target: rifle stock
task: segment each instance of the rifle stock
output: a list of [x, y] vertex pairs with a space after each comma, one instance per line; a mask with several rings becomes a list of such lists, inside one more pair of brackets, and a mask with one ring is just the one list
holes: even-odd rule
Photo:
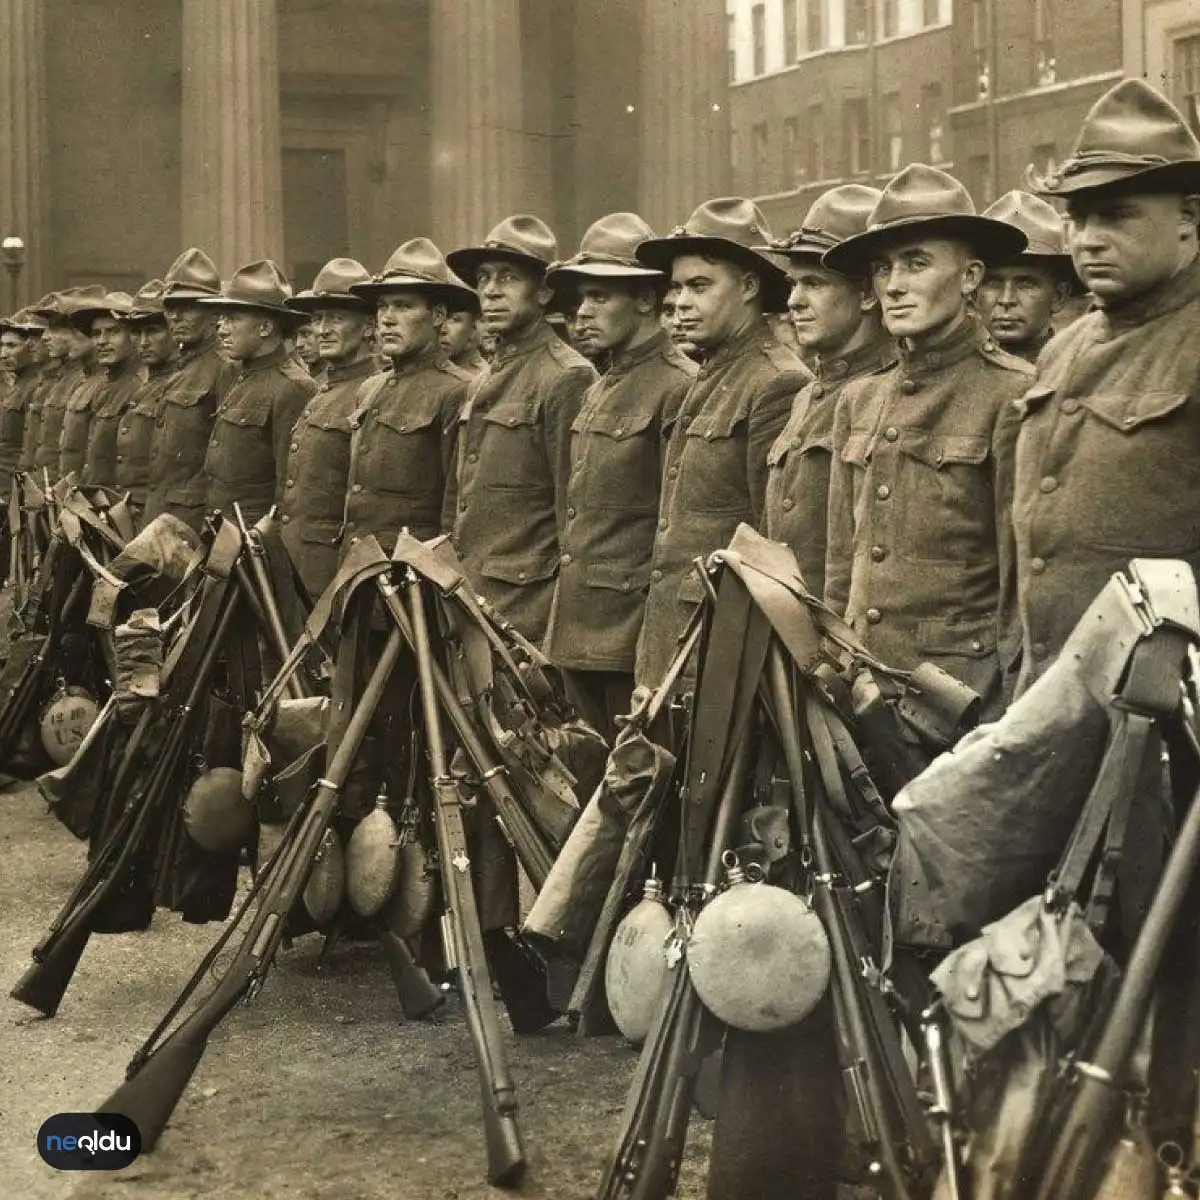
[[433, 984], [425, 970], [418, 966], [405, 942], [392, 931], [381, 925], [378, 931], [378, 938], [394, 982], [402, 1010], [407, 1018], [418, 1019], [431, 1014], [443, 1006], [445, 998], [439, 989]]

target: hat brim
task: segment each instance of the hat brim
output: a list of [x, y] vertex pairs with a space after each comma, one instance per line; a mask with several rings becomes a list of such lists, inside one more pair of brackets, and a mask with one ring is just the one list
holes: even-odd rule
[[134, 324], [144, 324], [156, 321], [166, 323], [166, 310], [134, 310], [128, 313], [119, 314], [118, 319], [125, 323]]
[[211, 296], [196, 296], [191, 302], [210, 308], [221, 310], [259, 312], [272, 316], [293, 320], [303, 317], [307, 320], [307, 314], [299, 313], [281, 305], [276, 305], [233, 299], [218, 295]]
[[1028, 243], [1026, 235], [1012, 225], [986, 217], [963, 214], [949, 214], [941, 216], [926, 216], [894, 221], [849, 238], [824, 253], [822, 263], [831, 269], [844, 274], [860, 276], [867, 274], [872, 260], [883, 250], [898, 243], [926, 238], [948, 238], [966, 242], [986, 265], [998, 265], [1023, 253]]
[[548, 263], [538, 257], [503, 247], [466, 247], [446, 253], [446, 261], [451, 270], [468, 282], [474, 279], [475, 273], [484, 262], [493, 261], [503, 261], [512, 262], [532, 270], [544, 276], [549, 267]]
[[174, 304], [183, 305], [190, 305], [200, 301], [207, 301], [215, 299], [220, 295], [216, 292], [203, 290], [199, 288], [185, 286], [178, 289], [165, 292], [163, 296], [163, 304], [168, 307]]
[[1020, 265], [1041, 268], [1050, 272], [1060, 280], [1070, 286], [1073, 295], [1080, 296], [1087, 294], [1089, 289], [1080, 279], [1075, 270], [1073, 260], [1069, 254], [1027, 251], [1005, 261], [989, 265], [998, 267]]
[[1069, 160], [1059, 171], [1040, 176], [1030, 174], [1029, 181], [1032, 192], [1044, 198], [1066, 198], [1082, 192], [1096, 191], [1157, 192], [1178, 190], [1183, 194], [1200, 194], [1200, 160], [1137, 167], [1126, 164], [1097, 162], [1075, 170]]
[[121, 310], [96, 306], [79, 309], [67, 315], [66, 320], [73, 327], [81, 332], [87, 333], [92, 323], [103, 316], [122, 322], [128, 314]]
[[435, 303], [442, 303], [453, 307], [455, 311], [465, 308], [470, 310], [479, 308], [478, 297], [472, 289], [451, 284], [433, 281], [416, 276], [395, 275], [352, 285], [351, 292], [360, 297], [370, 306], [374, 306], [380, 296], [389, 292], [406, 291], [416, 291], [426, 296]]
[[322, 309], [343, 309], [368, 315], [372, 309], [371, 303], [363, 297], [353, 294], [327, 293], [322, 295], [292, 297], [286, 301], [287, 309], [296, 313], [310, 315]]
[[663, 272], [653, 268], [601, 262], [581, 263], [566, 263], [549, 269], [546, 274], [546, 282], [551, 283], [555, 280], [570, 276], [620, 280], [649, 281], [662, 280]]
[[669, 278], [672, 264], [676, 258], [692, 255], [700, 255], [724, 260], [753, 271], [759, 275], [763, 286], [763, 311], [769, 313], [785, 312], [792, 287], [784, 269], [763, 253], [722, 237], [682, 235], [648, 240], [637, 246], [636, 255], [639, 261], [661, 272]]

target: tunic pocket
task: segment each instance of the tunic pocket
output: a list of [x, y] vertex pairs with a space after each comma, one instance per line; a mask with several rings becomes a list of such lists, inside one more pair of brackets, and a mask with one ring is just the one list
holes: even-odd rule
[[648, 589], [651, 569], [649, 563], [639, 564], [593, 563], [587, 565], [584, 570], [584, 581], [589, 588], [614, 591], [629, 594], [641, 593]]
[[700, 411], [686, 427], [680, 465], [680, 476], [677, 505], [685, 520], [687, 514], [739, 515], [748, 519], [752, 507], [746, 456], [750, 401], [748, 396], [739, 396], [732, 402]]
[[545, 582], [557, 576], [559, 564], [558, 556], [521, 555], [492, 556], [484, 561], [480, 573], [485, 578], [519, 587]]
[[997, 556], [995, 504], [989, 460], [990, 444], [986, 436], [937, 434], [921, 431], [906, 431], [900, 439], [896, 482], [896, 542], [904, 555], [916, 561], [965, 564], [984, 555]]
[[484, 430], [479, 449], [481, 461], [488, 465], [480, 471], [479, 482], [485, 489], [516, 491], [543, 492], [551, 483], [539, 416], [539, 406], [532, 402], [504, 401], [482, 414]]

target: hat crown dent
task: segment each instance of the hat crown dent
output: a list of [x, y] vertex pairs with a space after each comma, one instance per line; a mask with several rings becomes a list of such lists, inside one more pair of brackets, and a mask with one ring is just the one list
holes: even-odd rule
[[317, 298], [324, 296], [335, 296], [354, 298], [349, 289], [355, 284], [367, 282], [372, 278], [365, 266], [356, 260], [346, 257], [338, 257], [326, 263], [317, 274], [313, 281], [312, 287], [294, 297]]
[[961, 182], [940, 169], [921, 163], [913, 163], [906, 167], [887, 184], [867, 222], [866, 232], [894, 224], [947, 217], [977, 217], [976, 207], [967, 189]]
[[879, 189], [860, 184], [851, 183], [837, 186], [826, 191], [813, 202], [802, 221], [801, 226], [786, 237], [772, 243], [771, 250], [819, 255], [825, 250], [865, 231], [870, 216], [882, 195]]
[[380, 274], [373, 277], [373, 282], [384, 283], [391, 276], [408, 276], [431, 283], [451, 284], [450, 272], [445, 259], [438, 247], [429, 238], [419, 237], [404, 242], [392, 253]]
[[771, 231], [764, 215], [753, 201], [743, 197], [721, 197], [706, 201], [696, 208], [683, 226], [677, 226], [672, 233], [672, 237], [713, 237], [732, 242], [746, 249], [752, 249], [772, 239]]
[[481, 245], [481, 249], [502, 249], [539, 260], [548, 266], [558, 258], [558, 247], [556, 235], [544, 221], [532, 214], [516, 214], [504, 219], [491, 230]]
[[656, 236], [649, 224], [637, 214], [630, 212], [617, 212], [602, 217], [589, 226], [581, 239], [578, 258], [586, 255], [595, 257], [606, 256], [615, 261], [623, 260], [630, 264], [636, 264], [636, 250], [638, 245]]
[[1176, 162], [1200, 161], [1200, 142], [1192, 132], [1178, 109], [1163, 95], [1143, 80], [1130, 78], [1116, 85], [1096, 102], [1085, 118], [1070, 158], [1101, 158], [1155, 165]]
[[1058, 211], [1046, 201], [1031, 193], [1015, 189], [999, 198], [983, 212], [983, 216], [1014, 226], [1026, 235], [1029, 244], [1025, 254], [1065, 256], [1067, 253], [1062, 219]]
[[215, 295], [221, 288], [221, 277], [213, 261], [203, 250], [193, 247], [181, 253], [171, 265], [164, 277], [164, 282], [167, 291], [176, 288], [198, 289]]

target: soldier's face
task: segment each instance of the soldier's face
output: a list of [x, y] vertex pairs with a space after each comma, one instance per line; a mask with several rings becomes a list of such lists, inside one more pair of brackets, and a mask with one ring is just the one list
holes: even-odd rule
[[573, 334], [581, 351], [588, 355], [619, 349], [629, 344], [645, 320], [655, 309], [654, 293], [648, 288], [636, 288], [614, 281], [587, 279], [578, 288], [579, 304], [574, 316]]
[[551, 290], [546, 288], [536, 272], [519, 264], [506, 261], [481, 263], [476, 275], [476, 286], [482, 312], [481, 320], [485, 330], [494, 336], [501, 338], [524, 329], [540, 318], [552, 298]]
[[437, 342], [440, 329], [445, 320], [445, 306], [432, 303], [429, 298], [417, 291], [398, 291], [384, 295], [377, 300], [375, 322], [377, 344], [380, 352], [396, 361], [403, 361], [425, 352]]
[[921, 340], [939, 332], [963, 314], [968, 296], [975, 291], [982, 279], [983, 266], [961, 243], [943, 239], [928, 240], [902, 244], [883, 250], [872, 264], [873, 287], [881, 306], [884, 324], [891, 336]]
[[1003, 346], [1021, 346], [1034, 341], [1049, 327], [1054, 314], [1061, 309], [1066, 297], [1066, 285], [1057, 280], [1053, 272], [1035, 265], [1018, 264], [1009, 266], [988, 268], [979, 290], [979, 312], [995, 340]]
[[200, 305], [181, 305], [173, 304], [166, 308], [166, 320], [174, 340], [181, 346], [190, 346], [203, 341], [210, 337], [216, 328], [216, 317], [210, 309]]
[[116, 318], [104, 316], [95, 318], [91, 326], [91, 338], [95, 351], [97, 361], [104, 366], [116, 366], [134, 355], [134, 344], [126, 326]]
[[440, 346], [447, 356], [454, 359], [465, 353], [479, 343], [479, 330], [474, 314], [466, 311], [448, 313], [439, 333]]
[[1173, 275], [1196, 255], [1195, 204], [1179, 196], [1144, 194], [1090, 197], [1086, 193], [1068, 203], [1066, 230], [1073, 262], [1082, 281], [1099, 300], [1109, 302], [1131, 299]]
[[217, 323], [217, 332], [221, 352], [232, 361], [248, 361], [263, 355], [277, 332], [274, 322], [260, 313], [244, 310], [229, 309], [220, 312]]
[[65, 329], [57, 325], [51, 325], [43, 332], [42, 341], [45, 347], [48, 360], [61, 360], [66, 357], [69, 344]]
[[667, 332], [674, 344], [682, 351], [687, 354], [694, 353], [696, 349], [695, 345], [683, 331], [680, 325], [677, 311], [676, 300], [679, 289], [676, 285], [671, 284], [668, 290], [660, 311], [660, 323]]
[[336, 363], [352, 360], [360, 354], [371, 330], [371, 318], [365, 313], [335, 307], [315, 311], [310, 328], [315, 338], [319, 360]]
[[140, 360], [148, 366], [160, 366], [172, 359], [175, 349], [175, 340], [167, 323], [163, 321], [140, 321], [133, 327], [133, 336]]
[[754, 312], [752, 305], [761, 290], [758, 276], [727, 262], [697, 255], [688, 255], [673, 259], [671, 271], [677, 326], [681, 335], [701, 351], [709, 351], [725, 342], [743, 327]]
[[0, 335], [0, 365], [7, 370], [15, 372], [25, 366], [29, 360], [29, 352], [27, 339], [22, 335], [14, 331], [5, 330]]
[[834, 355], [851, 341], [860, 328], [866, 306], [862, 284], [814, 262], [797, 261], [787, 270], [792, 286], [789, 298], [789, 313], [796, 340], [803, 351]]
[[74, 328], [70, 328], [66, 331], [68, 340], [67, 349], [67, 358], [73, 361], [79, 361], [90, 357], [94, 352], [93, 342], [90, 336]]
[[321, 359], [318, 343], [318, 338], [314, 323], [310, 322], [297, 328], [293, 335], [293, 342], [297, 356], [309, 367], [315, 367], [320, 365]]

